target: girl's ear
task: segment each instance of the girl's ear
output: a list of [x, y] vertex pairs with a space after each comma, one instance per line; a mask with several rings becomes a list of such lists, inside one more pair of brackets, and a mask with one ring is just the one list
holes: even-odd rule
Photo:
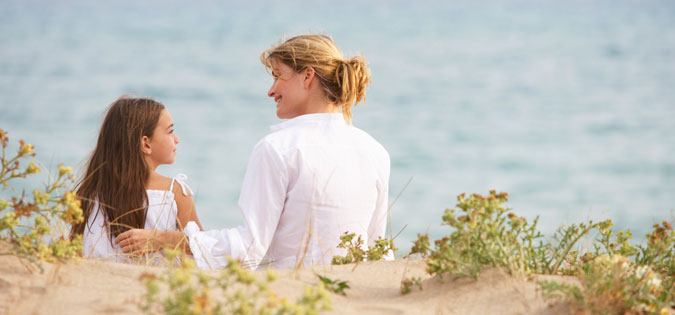
[[315, 76], [315, 70], [312, 68], [310, 67], [303, 70], [303, 76], [304, 74], [303, 80], [303, 84], [305, 89], [309, 89], [310, 85], [312, 81]]
[[148, 155], [152, 154], [151, 153], [150, 139], [147, 136], [143, 136], [141, 142], [141, 150], [144, 154]]

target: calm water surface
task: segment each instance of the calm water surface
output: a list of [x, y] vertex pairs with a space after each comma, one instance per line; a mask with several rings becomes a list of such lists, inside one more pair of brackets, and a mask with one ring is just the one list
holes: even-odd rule
[[176, 164], [159, 168], [165, 174], [186, 173], [194, 191], [199, 214], [205, 229], [233, 226], [243, 222], [236, 204], [249, 153], [255, 144], [277, 120], [273, 101], [265, 96], [272, 81], [259, 62], [259, 53], [284, 37], [306, 32], [330, 33], [347, 56], [363, 52], [371, 64], [373, 79], [366, 103], [354, 109], [354, 124], [370, 133], [388, 149], [392, 158], [391, 202], [412, 177], [412, 181], [391, 210], [394, 234], [406, 225], [397, 242], [405, 250], [417, 233], [429, 232], [435, 238], [449, 231], [439, 223], [445, 208], [455, 206], [455, 196], [463, 192], [487, 193], [491, 188], [511, 193], [510, 208], [531, 219], [539, 215], [542, 231], [550, 234], [557, 226], [592, 219], [612, 218], [619, 228], [630, 228], [641, 238], [655, 221], [674, 218], [675, 198], [675, 4], [671, 1], [519, 1], [509, 2], [383, 1], [324, 3], [305, 1], [263, 2], [253, 5], [243, 2], [122, 1], [111, 4], [70, 1], [4, 1], [0, 9], [0, 128], [8, 130], [13, 141], [23, 138], [37, 147], [39, 160], [52, 169], [60, 162], [80, 167], [94, 145], [105, 107], [121, 94], [148, 95], [164, 103], [172, 114], [181, 140]]

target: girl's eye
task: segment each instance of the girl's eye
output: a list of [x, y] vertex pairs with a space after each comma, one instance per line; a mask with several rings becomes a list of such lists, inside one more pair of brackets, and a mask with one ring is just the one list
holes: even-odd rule
[[169, 131], [169, 135], [170, 134], [174, 133], [174, 129], [173, 129]]

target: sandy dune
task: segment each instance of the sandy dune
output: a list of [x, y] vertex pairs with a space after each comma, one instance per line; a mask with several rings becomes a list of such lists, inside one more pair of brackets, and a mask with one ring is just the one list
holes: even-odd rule
[[[479, 280], [462, 279], [455, 281], [446, 280], [444, 284], [424, 273], [424, 262], [419, 260], [398, 260], [389, 262], [383, 261], [341, 266], [320, 266], [293, 271], [280, 271], [280, 279], [270, 285], [278, 295], [286, 296], [301, 293], [304, 285], [317, 283], [316, 273], [335, 279], [347, 280], [352, 288], [347, 290], [347, 296], [332, 295], [333, 311], [326, 313], [343, 314], [546, 314], [561, 313], [555, 308], [551, 308], [537, 293], [535, 281], [543, 276], [536, 276], [529, 280], [516, 280], [494, 269], [484, 271]], [[44, 264], [45, 271], [30, 270], [14, 256], [0, 256], [0, 314], [139, 314], [138, 304], [145, 290], [138, 277], [145, 272], [161, 273], [164, 268], [121, 264], [89, 260], [77, 260], [62, 264]], [[424, 290], [414, 289], [411, 294], [400, 295], [400, 283], [404, 276], [421, 276], [424, 280]]]

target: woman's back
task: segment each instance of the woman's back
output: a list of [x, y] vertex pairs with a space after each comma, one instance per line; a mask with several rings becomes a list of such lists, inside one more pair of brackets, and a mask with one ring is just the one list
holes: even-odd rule
[[[168, 190], [152, 189], [147, 189], [148, 204], [144, 229], [155, 230], [168, 230], [177, 231], [177, 220], [178, 208], [175, 200], [175, 196], [174, 192], [179, 188], [184, 195], [192, 194], [192, 192], [185, 182], [187, 178], [182, 174], [178, 174], [172, 179]], [[134, 260], [122, 252], [121, 248], [116, 244], [111, 244], [109, 230], [104, 219], [104, 214], [101, 210], [98, 202], [96, 202], [85, 226], [82, 240], [83, 246], [83, 257], [88, 258], [99, 258], [117, 262], [133, 262]], [[138, 262], [145, 261], [145, 257], [141, 257]], [[179, 187], [174, 188], [177, 181]]]
[[345, 255], [344, 250], [338, 249], [340, 235], [345, 232], [356, 233], [362, 236], [366, 244], [372, 245], [377, 238], [384, 237], [386, 224], [389, 171], [389, 155], [383, 147], [363, 131], [346, 123], [342, 114], [329, 113], [303, 115], [272, 127], [273, 132], [262, 139], [253, 150], [246, 172], [239, 201], [239, 207], [244, 217], [244, 225], [231, 229], [198, 232], [197, 226], [187, 225], [185, 232], [190, 239], [190, 246], [199, 268], [216, 268], [226, 264], [224, 257], [229, 256], [242, 260], [247, 267], [291, 268], [300, 264], [307, 265], [330, 263], [334, 255]]
[[[273, 127], [276, 131], [262, 139], [277, 150], [286, 164], [288, 175], [288, 191], [285, 204], [275, 233], [263, 262], [269, 262], [276, 268], [288, 268], [301, 262], [306, 265], [329, 263], [334, 255], [344, 255], [343, 250], [338, 250], [339, 238], [344, 232], [362, 234], [365, 244], [372, 245], [377, 238], [384, 236], [387, 205], [387, 191], [389, 176], [389, 156], [385, 149], [366, 133], [355, 127], [346, 124], [342, 114], [311, 114], [301, 116]], [[256, 197], [242, 194], [242, 198], [252, 198]]]

